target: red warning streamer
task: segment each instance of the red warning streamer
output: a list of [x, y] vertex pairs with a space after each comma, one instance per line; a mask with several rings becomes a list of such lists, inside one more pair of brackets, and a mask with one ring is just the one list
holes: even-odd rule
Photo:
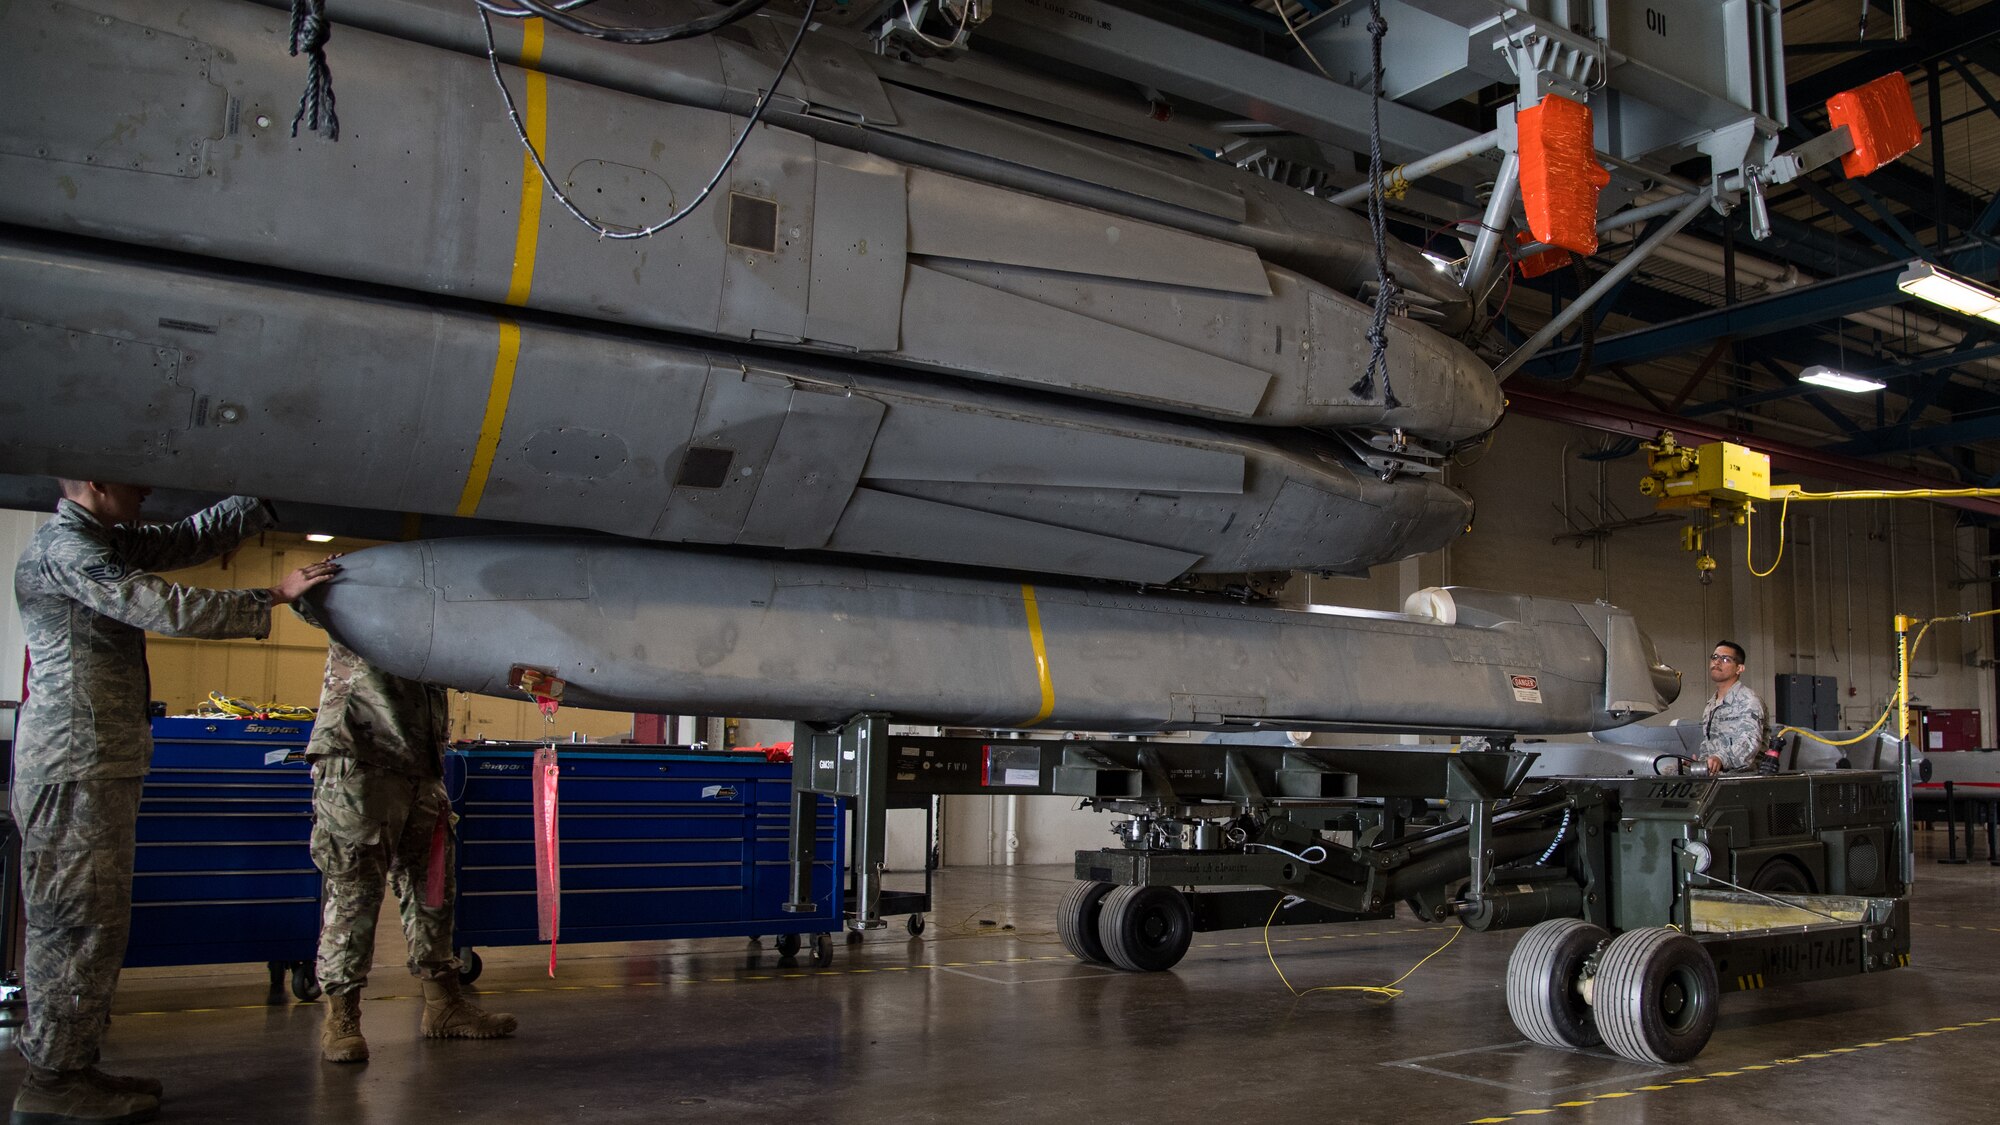
[[558, 807], [558, 788], [559, 766], [556, 746], [552, 741], [536, 749], [533, 770], [533, 808], [539, 938], [550, 943], [549, 976], [555, 976], [559, 930], [560, 878]]

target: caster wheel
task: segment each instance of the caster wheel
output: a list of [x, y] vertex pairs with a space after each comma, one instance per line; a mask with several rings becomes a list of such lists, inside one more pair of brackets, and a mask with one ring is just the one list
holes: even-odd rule
[[788, 958], [794, 957], [800, 950], [802, 945], [801, 935], [795, 933], [779, 934], [774, 941], [775, 949], [781, 957]]
[[477, 980], [483, 971], [483, 960], [473, 947], [462, 947], [456, 952], [461, 965], [458, 975], [461, 984], [468, 985]]
[[856, 930], [851, 930], [846, 933], [845, 940], [847, 944], [854, 945], [862, 943], [864, 939], [863, 932]]
[[822, 933], [813, 935], [812, 942], [812, 962], [816, 967], [823, 968], [829, 967], [833, 960], [833, 946], [830, 935]]
[[911, 914], [906, 921], [906, 931], [913, 937], [921, 936], [926, 929], [926, 921], [923, 914]]
[[309, 1002], [319, 999], [323, 992], [316, 976], [316, 966], [310, 962], [301, 962], [292, 966], [290, 982], [292, 994], [301, 1002]]

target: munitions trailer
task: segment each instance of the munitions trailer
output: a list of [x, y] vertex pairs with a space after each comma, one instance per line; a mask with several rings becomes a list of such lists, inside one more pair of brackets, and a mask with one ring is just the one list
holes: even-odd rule
[[856, 890], [846, 924], [854, 929], [878, 927], [884, 809], [918, 794], [1062, 794], [1117, 817], [1118, 846], [1076, 853], [1077, 883], [1058, 908], [1057, 932], [1077, 958], [1134, 971], [1163, 971], [1179, 962], [1196, 932], [1265, 924], [1300, 924], [1390, 917], [1400, 901], [1419, 918], [1483, 931], [1527, 927], [1508, 964], [1509, 1013], [1527, 1038], [1557, 1048], [1604, 1046], [1635, 1061], [1682, 1062], [1699, 1054], [1712, 1032], [1721, 993], [1900, 967], [1909, 962], [1907, 771], [1838, 770], [1758, 776], [1527, 779], [1533, 756], [1495, 738], [1485, 750], [1284, 748], [1112, 740], [988, 739], [891, 736], [886, 717], [865, 714], [832, 731], [801, 725], [794, 736], [794, 902], [806, 907], [815, 798], [824, 794], [852, 805]]

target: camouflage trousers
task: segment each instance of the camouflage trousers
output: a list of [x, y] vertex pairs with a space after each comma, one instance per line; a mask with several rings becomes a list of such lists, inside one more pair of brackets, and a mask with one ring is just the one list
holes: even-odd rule
[[35, 1066], [57, 1070], [80, 1069], [97, 1061], [130, 932], [136, 822], [142, 781], [140, 777], [14, 785], [11, 809], [21, 836], [21, 876], [26, 946], [23, 967], [28, 1020], [18, 1042], [22, 1054]]
[[[312, 858], [323, 875], [323, 914], [318, 955], [318, 977], [326, 994], [357, 993], [365, 986], [374, 955], [376, 926], [387, 880], [397, 896], [413, 976], [432, 980], [459, 971], [452, 949], [456, 841], [451, 833], [449, 804], [442, 782], [367, 766], [345, 757], [326, 757], [314, 764], [314, 824], [310, 844]], [[444, 891], [440, 907], [423, 905], [436, 832], [445, 824], [443, 848]]]

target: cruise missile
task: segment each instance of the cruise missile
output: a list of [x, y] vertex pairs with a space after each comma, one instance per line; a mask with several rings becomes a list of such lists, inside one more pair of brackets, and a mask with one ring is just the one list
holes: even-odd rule
[[518, 316], [505, 421], [490, 419], [494, 320], [484, 313], [206, 265], [168, 264], [102, 245], [86, 249], [40, 236], [0, 234], [0, 368], [23, 385], [0, 399], [0, 455], [7, 470], [372, 509], [569, 527], [662, 541], [831, 551], [1152, 583], [1185, 576], [1310, 570], [1348, 572], [1444, 546], [1472, 520], [1470, 499], [1420, 470], [1389, 481], [1369, 463], [1378, 453], [1266, 428], [1116, 410], [1100, 403], [982, 383], [940, 382], [883, 366], [747, 348], [697, 347], [672, 337]]
[[1451, 587], [1423, 591], [1401, 613], [1253, 605], [1176, 593], [876, 568], [645, 545], [607, 538], [507, 537], [417, 541], [348, 554], [341, 577], [317, 592], [317, 615], [336, 639], [396, 675], [504, 696], [516, 668], [532, 668], [565, 681], [564, 702], [601, 708], [835, 722], [868, 711], [919, 724], [1118, 732], [1257, 727], [1464, 734], [1532, 734], [1607, 729], [1661, 712], [1677, 697], [1680, 682], [1629, 613], [1615, 607]]
[[[65, 4], [0, 5], [0, 223], [463, 301], [829, 355], [1193, 417], [1280, 427], [1361, 427], [1449, 445], [1490, 428], [1502, 406], [1492, 371], [1449, 335], [1471, 321], [1466, 295], [1407, 244], [1387, 248], [1408, 314], [1390, 318], [1386, 373], [1364, 380], [1375, 266], [1366, 223], [1353, 213], [1200, 154], [1188, 135], [1137, 137], [1064, 105], [967, 106], [964, 93], [927, 90], [922, 67], [875, 55], [829, 28], [807, 36], [764, 122], [748, 131], [741, 110], [779, 70], [794, 21], [775, 11], [724, 34], [643, 51], [561, 35], [531, 50], [511, 23], [502, 33], [503, 80], [539, 103], [532, 141], [550, 173], [549, 187], [525, 160], [487, 61], [476, 8], [458, 0], [370, 0], [338, 8], [339, 143], [300, 142], [287, 132], [300, 74], [270, 6], [224, 0], [161, 7], [146, 0], [97, 0], [88, 11]], [[558, 189], [592, 220], [622, 235], [688, 207], [716, 168], [727, 175], [703, 206], [648, 239], [607, 238], [571, 219], [548, 193]], [[506, 347], [507, 327], [493, 321], [488, 346]]]

